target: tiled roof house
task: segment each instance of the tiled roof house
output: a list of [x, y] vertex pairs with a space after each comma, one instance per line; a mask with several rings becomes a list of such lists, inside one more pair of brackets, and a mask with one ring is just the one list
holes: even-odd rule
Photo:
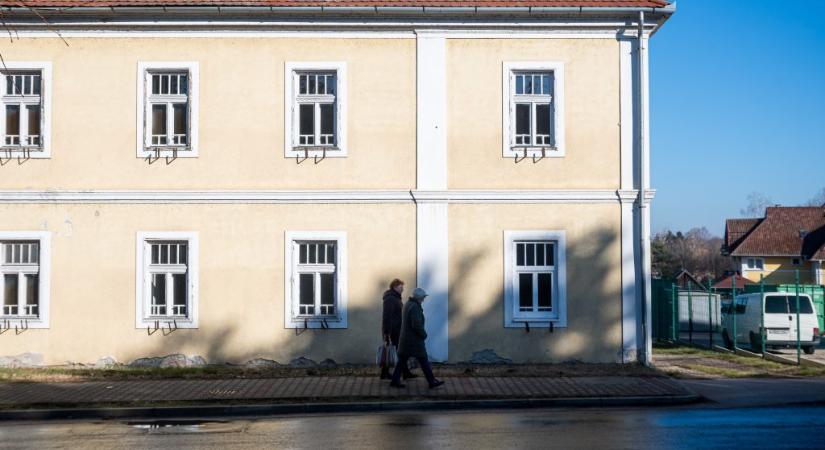
[[752, 219], [730, 219], [726, 222], [723, 252], [733, 257], [737, 268], [741, 270], [742, 275], [757, 283], [762, 275], [770, 283], [787, 283], [794, 282], [797, 271], [802, 283], [823, 284], [823, 261], [825, 261], [825, 205], [818, 207], [767, 207], [764, 218]]

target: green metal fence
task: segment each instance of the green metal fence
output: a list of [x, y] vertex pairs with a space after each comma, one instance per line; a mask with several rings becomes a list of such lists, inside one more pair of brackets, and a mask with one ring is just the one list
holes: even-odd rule
[[[716, 346], [725, 346], [735, 351], [743, 346], [738, 328], [746, 307], [742, 294], [780, 292], [794, 296], [789, 302], [795, 302], [796, 320], [796, 336], [789, 336], [796, 344], [797, 363], [801, 362], [801, 348], [810, 346], [810, 342], [801, 342], [800, 310], [799, 299], [801, 294], [808, 294], [812, 300], [817, 317], [820, 333], [825, 333], [825, 286], [799, 284], [799, 274], [797, 270], [795, 284], [767, 285], [763, 280], [759, 283], [745, 287], [733, 285], [726, 296], [714, 291], [710, 286], [697, 286], [690, 284], [679, 288], [672, 280], [652, 280], [652, 336], [654, 340], [678, 343], [684, 343], [712, 348]], [[751, 336], [750, 345], [744, 346], [747, 350], [765, 355], [766, 336], [764, 322], [764, 314], [762, 312], [757, 334]], [[764, 297], [761, 310], [764, 311]], [[732, 340], [730, 336], [740, 336]]]

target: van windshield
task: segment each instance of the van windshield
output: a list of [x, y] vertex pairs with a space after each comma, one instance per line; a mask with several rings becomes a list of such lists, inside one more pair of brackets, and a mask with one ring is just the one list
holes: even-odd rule
[[[765, 300], [765, 313], [782, 314], [787, 313], [796, 314], [796, 295], [788, 295], [786, 296], [768, 296]], [[810, 300], [806, 297], [799, 296], [800, 314], [813, 314], [813, 309]]]

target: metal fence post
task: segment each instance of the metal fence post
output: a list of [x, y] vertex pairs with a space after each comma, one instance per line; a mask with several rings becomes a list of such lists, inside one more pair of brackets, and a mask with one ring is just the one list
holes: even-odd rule
[[733, 335], [732, 338], [732, 346], [735, 353], [737, 347], [736, 310], [736, 274], [734, 273], [732, 281], [732, 298], [731, 307]]
[[765, 329], [764, 322], [765, 309], [764, 292], [764, 274], [760, 274], [760, 303], [761, 307], [760, 318], [760, 336], [761, 352], [764, 360], [765, 357], [767, 333]]
[[795, 269], [795, 290], [796, 312], [797, 344], [797, 362], [799, 366], [801, 363], [801, 336], [800, 313], [800, 303], [799, 290], [800, 278], [799, 269]]
[[672, 311], [672, 339], [674, 343], [678, 341], [678, 294], [676, 288], [676, 284], [672, 283], [671, 289]]
[[708, 319], [709, 349], [713, 348], [713, 317], [712, 310], [713, 312], [712, 303], [712, 285], [710, 279], [707, 280], [708, 298]]
[[688, 280], [688, 313], [689, 341], [692, 346], [693, 342], [692, 335], [693, 333], [693, 326], [692, 293], [692, 282]]

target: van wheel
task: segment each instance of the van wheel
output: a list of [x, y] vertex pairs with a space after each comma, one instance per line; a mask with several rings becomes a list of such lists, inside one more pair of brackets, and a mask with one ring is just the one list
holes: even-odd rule
[[723, 340], [725, 348], [732, 350], [733, 348], [733, 343], [730, 338], [728, 334], [728, 332], [725, 328], [722, 333]]
[[751, 331], [750, 333], [749, 331], [749, 340], [751, 347], [751, 348], [754, 352], [761, 353], [762, 351], [761, 341], [761, 337]]
[[802, 348], [805, 354], [811, 355], [815, 353], [815, 347], [813, 346], [805, 346]]

